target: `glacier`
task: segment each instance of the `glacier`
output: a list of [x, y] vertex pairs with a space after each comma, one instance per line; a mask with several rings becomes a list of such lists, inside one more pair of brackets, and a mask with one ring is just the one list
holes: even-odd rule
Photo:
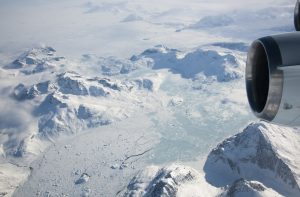
[[[149, 163], [159, 164], [181, 160], [188, 161], [205, 155], [198, 154], [209, 150], [208, 143], [216, 142], [226, 135], [223, 130], [222, 121], [227, 122], [232, 116], [236, 118], [236, 129], [248, 121], [250, 114], [246, 112], [246, 103], [233, 95], [241, 94], [243, 85], [241, 81], [244, 60], [241, 52], [228, 50], [224, 48], [222, 52], [217, 50], [213, 51], [213, 44], [209, 50], [204, 48], [189, 52], [185, 52], [161, 46], [157, 46], [146, 50], [139, 55], [133, 55], [129, 60], [109, 57], [107, 62], [103, 57], [84, 55], [82, 59], [71, 61], [61, 56], [58, 60], [52, 58], [57, 56], [53, 47], [33, 48], [2, 68], [6, 71], [14, 74], [8, 77], [14, 85], [7, 87], [7, 95], [11, 101], [30, 107], [26, 112], [31, 119], [28, 124], [32, 126], [24, 131], [17, 138], [8, 136], [3, 147], [4, 161], [11, 157], [19, 165], [25, 166], [30, 165], [29, 170], [31, 174], [38, 169], [35, 165], [40, 161], [39, 156], [51, 150], [53, 145], [70, 138], [76, 138], [82, 135], [88, 135], [90, 129], [109, 130], [122, 123], [129, 125], [135, 130], [137, 124], [136, 117], [143, 116], [142, 122], [149, 122], [150, 126], [146, 130], [153, 139], [153, 143], [148, 141], [149, 149], [141, 149], [141, 153], [131, 153], [135, 157], [146, 154], [145, 159], [138, 162], [140, 167]], [[127, 178], [138, 169], [134, 165], [130, 167], [125, 161], [132, 160], [130, 156], [122, 162], [109, 164], [110, 170], [119, 169], [124, 171], [130, 168]], [[77, 68], [87, 64], [93, 65], [91, 73], [98, 67], [97, 75], [84, 75], [82, 70]], [[54, 64], [38, 72], [27, 72], [41, 63], [45, 65]], [[211, 140], [207, 141], [203, 136], [207, 134], [208, 128], [221, 133], [219, 135], [211, 134]], [[210, 102], [215, 99], [215, 108], [205, 108], [203, 102]], [[207, 121], [219, 121], [213, 128]], [[29, 191], [37, 192], [33, 189], [27, 189], [25, 182], [24, 189], [30, 195]], [[228, 108], [237, 113], [231, 115], [227, 114]], [[129, 136], [143, 137], [140, 132]], [[189, 73], [185, 73], [184, 67], [191, 67]], [[228, 95], [228, 87], [237, 87], [231, 89], [232, 95]], [[213, 120], [208, 115], [219, 113]], [[17, 62], [23, 62], [21, 66], [13, 66]], [[15, 85], [14, 78], [22, 78]], [[124, 181], [119, 181], [115, 187], [124, 182], [126, 177], [123, 177]], [[24, 192], [20, 187], [15, 193]], [[103, 69], [103, 67], [111, 68], [114, 64], [113, 70]], [[125, 66], [128, 72], [121, 72]], [[26, 62], [29, 56], [32, 62]], [[195, 67], [199, 62], [202, 67]], [[204, 66], [211, 64], [210, 69]], [[95, 192], [96, 188], [88, 188]], [[120, 130], [120, 135], [126, 131]], [[113, 188], [106, 192], [111, 193]], [[127, 138], [119, 144], [126, 142]], [[73, 161], [61, 161], [63, 163]], [[203, 100], [202, 104], [197, 102]], [[53, 172], [54, 176], [59, 175]], [[226, 86], [221, 85], [226, 82]], [[242, 108], [233, 108], [238, 106]], [[94, 181], [90, 180], [89, 184]], [[214, 87], [211, 91], [210, 87]]]

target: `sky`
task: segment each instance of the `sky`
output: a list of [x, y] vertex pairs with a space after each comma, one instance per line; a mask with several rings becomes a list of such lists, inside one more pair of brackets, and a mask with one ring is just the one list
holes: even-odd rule
[[[26, 1], [16, 0], [0, 0], [0, 53], [9, 54], [17, 54], [36, 45], [50, 45], [67, 56], [77, 57], [83, 54], [89, 53], [107, 57], [108, 56], [129, 57], [155, 45], [161, 44], [180, 49], [191, 49], [207, 43], [219, 41], [242, 41], [249, 42], [259, 36], [269, 33], [268, 26], [273, 27], [275, 23], [282, 24], [282, 20], [286, 20], [286, 26], [280, 26], [281, 30], [286, 31], [292, 30], [292, 15], [294, 4], [294, 0], [266, 0], [262, 1], [254, 0], [249, 1], [229, 0], [220, 1], [214, 0], [191, 0], [181, 1], [167, 0], [159, 1], [135, 0], [129, 1], [117, 0], [109, 1], [105, 0], [97, 1], [67, 0], [63, 1], [55, 0], [30, 0]], [[215, 24], [214, 27], [197, 28], [196, 24], [207, 16], [213, 17], [208, 19], [208, 23]], [[251, 24], [252, 17], [261, 17], [261, 24]], [[277, 9], [285, 9], [286, 16], [277, 16]], [[273, 3], [275, 8], [264, 10], [264, 7]], [[249, 29], [257, 29], [259, 33], [247, 33]], [[228, 25], [222, 23], [230, 17]]]

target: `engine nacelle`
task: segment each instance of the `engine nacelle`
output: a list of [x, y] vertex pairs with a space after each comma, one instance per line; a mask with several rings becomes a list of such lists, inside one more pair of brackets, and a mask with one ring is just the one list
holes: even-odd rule
[[[253, 42], [248, 52], [246, 67], [246, 86], [248, 99], [251, 109], [258, 118], [276, 123], [292, 126], [300, 126], [300, 32], [293, 33], [289, 33], [264, 37]], [[299, 5], [299, 0], [297, 0], [294, 17], [294, 21], [296, 30], [300, 30]]]
[[248, 100], [253, 112], [257, 117], [265, 120], [288, 125], [300, 125], [300, 33], [289, 33], [287, 34], [264, 37], [253, 42], [249, 50], [246, 67], [246, 84]]

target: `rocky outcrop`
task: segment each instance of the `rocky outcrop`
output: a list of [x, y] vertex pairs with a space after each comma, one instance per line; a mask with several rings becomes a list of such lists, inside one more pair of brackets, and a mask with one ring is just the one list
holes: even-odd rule
[[83, 78], [81, 76], [74, 72], [64, 72], [66, 73], [59, 74], [57, 77], [57, 84], [59, 88], [59, 91], [63, 93], [63, 94], [67, 94], [80, 95], [85, 96], [83, 95], [88, 95], [88, 90], [85, 83], [84, 82]]
[[278, 197], [282, 196], [273, 190], [264, 186], [262, 183], [255, 181], [249, 181], [242, 179], [238, 179], [240, 180], [237, 180], [220, 195], [222, 197], [256, 197], [271, 196]]
[[43, 72], [47, 70], [54, 70], [59, 67], [64, 66], [65, 60], [65, 58], [56, 55], [56, 51], [52, 47], [48, 47], [46, 46], [44, 47], [34, 48], [26, 52], [21, 55], [15, 60], [10, 64], [7, 65], [3, 68], [8, 69], [17, 69], [22, 73], [28, 75]]
[[122, 59], [114, 57], [111, 57], [107, 58], [101, 58], [97, 61], [97, 65], [101, 66], [100, 67], [100, 69], [103, 75], [111, 76], [121, 74], [127, 74], [137, 69], [138, 69], [138, 65], [131, 61], [126, 59]]
[[[28, 86], [21, 83], [14, 88], [12, 95], [18, 100], [32, 99], [39, 95], [52, 93], [57, 92], [67, 95], [85, 96], [102, 97], [108, 96], [114, 92], [124, 91], [128, 91], [130, 87], [125, 86], [130, 84], [128, 83], [124, 83], [120, 81], [114, 80], [115, 81], [105, 78], [86, 78], [82, 76], [75, 72], [65, 72], [57, 75], [55, 80], [51, 81], [46, 81]], [[132, 82], [131, 85], [135, 85]], [[147, 89], [147, 87], [144, 88]]]
[[124, 196], [137, 197], [141, 196], [154, 197], [158, 196], [171, 197], [177, 196], [178, 192], [180, 188], [186, 186], [184, 185], [195, 183], [200, 180], [200, 176], [197, 171], [189, 167], [178, 165], [171, 165], [171, 166], [159, 169], [159, 168], [154, 166], [146, 168], [146, 169], [140, 172], [130, 181], [124, 194]]

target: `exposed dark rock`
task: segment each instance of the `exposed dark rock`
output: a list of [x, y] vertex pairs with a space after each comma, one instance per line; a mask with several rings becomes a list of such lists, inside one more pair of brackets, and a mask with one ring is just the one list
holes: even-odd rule
[[249, 195], [253, 195], [254, 193], [258, 193], [262, 192], [266, 190], [266, 187], [261, 184], [262, 183], [252, 181], [248, 181], [243, 179], [238, 179], [240, 180], [237, 180], [231, 185], [226, 193], [226, 195], [227, 197], [231, 197], [242, 196], [246, 194], [249, 196]]
[[143, 182], [143, 171], [141, 172], [131, 180], [127, 187], [127, 190], [124, 196], [136, 196], [155, 197], [159, 196], [170, 197], [177, 197], [178, 188], [187, 183], [190, 183], [197, 180], [199, 178], [199, 174], [193, 169], [188, 167], [173, 165], [172, 166], [160, 169], [155, 174], [149, 182]]

